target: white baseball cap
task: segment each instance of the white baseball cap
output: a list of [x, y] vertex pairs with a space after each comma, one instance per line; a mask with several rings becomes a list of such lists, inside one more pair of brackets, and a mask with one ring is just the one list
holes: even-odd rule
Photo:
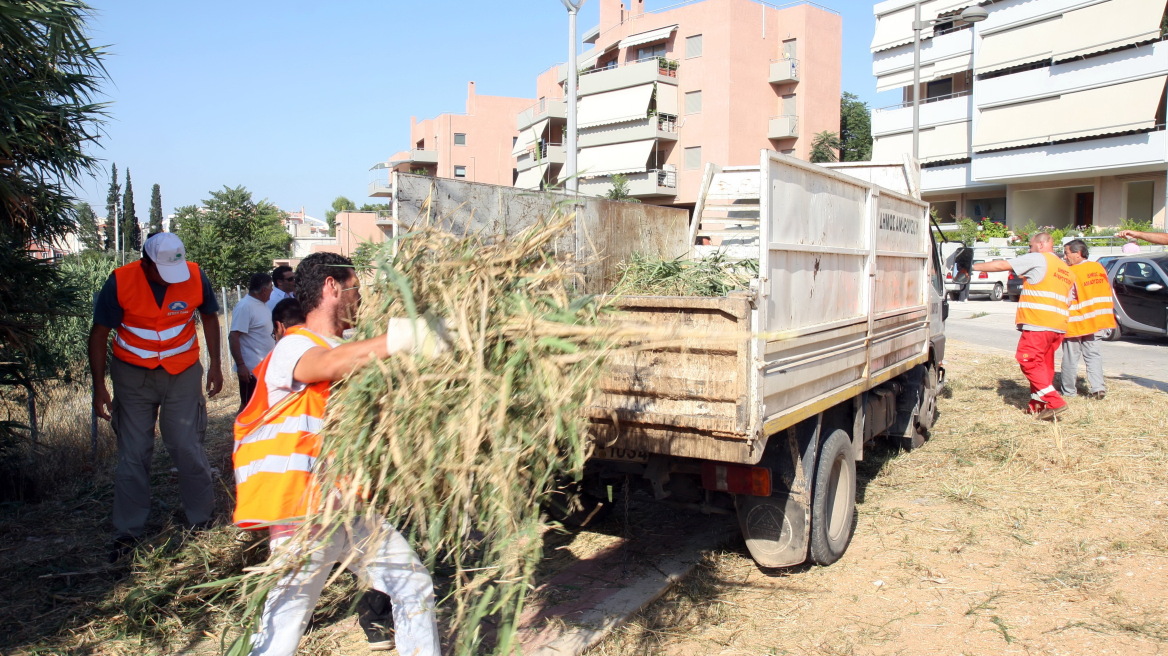
[[160, 276], [165, 282], [173, 284], [183, 282], [189, 279], [190, 275], [186, 260], [185, 247], [179, 237], [173, 233], [161, 232], [148, 238], [143, 247], [144, 252], [156, 266]]

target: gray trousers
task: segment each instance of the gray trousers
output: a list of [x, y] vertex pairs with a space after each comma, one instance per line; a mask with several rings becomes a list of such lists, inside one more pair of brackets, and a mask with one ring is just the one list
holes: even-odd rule
[[203, 388], [203, 370], [199, 362], [174, 376], [161, 368], [144, 369], [110, 358], [110, 373], [113, 384], [112, 423], [117, 438], [118, 456], [114, 482], [113, 524], [119, 535], [138, 536], [143, 534], [150, 507], [150, 470], [153, 453], [156, 421], [167, 450], [178, 472], [179, 491], [188, 522], [194, 524], [210, 520], [213, 511], [214, 493], [209, 463], [203, 445], [207, 419]]
[[1101, 356], [1095, 335], [1087, 335], [1078, 337], [1065, 338], [1061, 347], [1061, 365], [1059, 379], [1060, 393], [1065, 397], [1075, 396], [1077, 392], [1076, 386], [1079, 357], [1081, 353], [1087, 371], [1087, 379], [1090, 393], [1104, 392], [1106, 389]]

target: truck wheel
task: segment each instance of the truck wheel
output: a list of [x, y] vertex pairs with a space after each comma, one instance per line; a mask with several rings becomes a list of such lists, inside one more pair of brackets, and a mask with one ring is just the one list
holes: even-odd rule
[[949, 300], [955, 301], [959, 301], [960, 297], [960, 292], [948, 292], [948, 296]]
[[916, 419], [917, 430], [926, 438], [931, 430], [936, 418], [937, 412], [936, 400], [939, 393], [939, 381], [936, 366], [928, 365], [926, 369], [922, 386], [922, 393], [919, 410]]
[[581, 482], [567, 482], [554, 489], [545, 504], [544, 509], [549, 517], [569, 527], [583, 528], [593, 524], [607, 516], [613, 505], [609, 502], [585, 491]]
[[989, 296], [989, 300], [994, 301], [999, 301], [1002, 299], [1004, 291], [1003, 285], [1000, 283], [996, 283], [992, 289]]
[[839, 560], [847, 549], [855, 528], [856, 473], [854, 453], [850, 437], [845, 430], [835, 429], [822, 445], [816, 468], [811, 511], [812, 521], [810, 551], [810, 559], [817, 565], [829, 565]]

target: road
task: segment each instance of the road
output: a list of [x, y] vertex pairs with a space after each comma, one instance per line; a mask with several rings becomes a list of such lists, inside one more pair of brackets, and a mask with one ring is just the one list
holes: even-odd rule
[[[946, 325], [946, 333], [949, 339], [988, 348], [994, 348], [1013, 354], [1018, 336], [1013, 319], [1017, 304], [1006, 301], [994, 301], [975, 299], [963, 302], [950, 302], [950, 313]], [[1168, 391], [1168, 339], [1126, 337], [1114, 342], [1101, 342], [1105, 375], [1127, 380], [1146, 387]], [[1085, 377], [1085, 371], [1080, 370], [1080, 375]]]

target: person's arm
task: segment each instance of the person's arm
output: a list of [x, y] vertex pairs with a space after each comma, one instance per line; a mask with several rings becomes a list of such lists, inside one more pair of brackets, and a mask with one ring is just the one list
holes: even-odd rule
[[242, 380], [248, 380], [251, 374], [247, 368], [242, 354], [241, 343], [242, 332], [233, 330], [228, 334], [229, 351], [235, 365], [237, 376]]
[[223, 383], [221, 360], [221, 342], [219, 318], [217, 314], [206, 314], [200, 313], [208, 355], [209, 363], [207, 374], [207, 388], [208, 396], [213, 397], [222, 389]]
[[1008, 260], [992, 260], [990, 261], [975, 263], [973, 266], [973, 271], [997, 272], [1006, 271], [1010, 271], [1012, 268]]
[[293, 378], [299, 382], [309, 384], [322, 381], [335, 381], [367, 364], [370, 360], [384, 358], [389, 355], [385, 335], [365, 340], [343, 344], [334, 348], [315, 347], [305, 352], [298, 361], [293, 371]]
[[1120, 230], [1115, 236], [1121, 238], [1131, 238], [1143, 240], [1155, 244], [1164, 245], [1168, 245], [1168, 233], [1154, 232], [1145, 232], [1130, 230]]
[[107, 345], [111, 329], [96, 323], [92, 326], [88, 341], [88, 356], [93, 386], [92, 403], [97, 416], [107, 420], [111, 420], [112, 400], [105, 380], [107, 365]]

